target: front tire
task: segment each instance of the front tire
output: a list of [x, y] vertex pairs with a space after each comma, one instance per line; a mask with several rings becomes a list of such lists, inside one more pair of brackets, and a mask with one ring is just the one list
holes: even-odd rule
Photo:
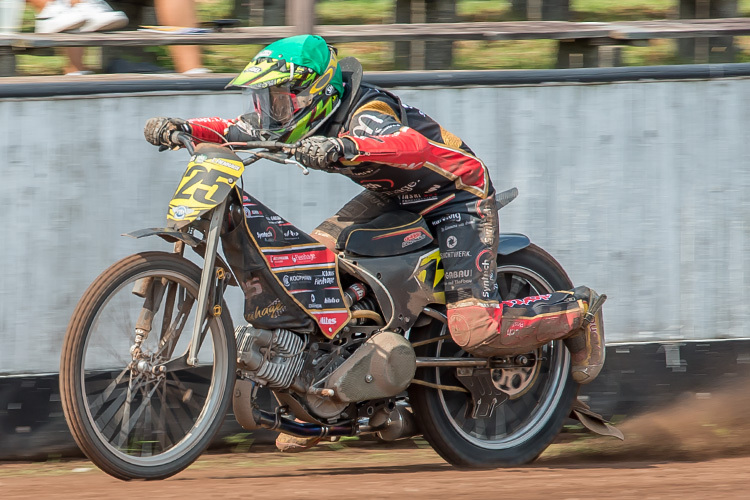
[[[148, 252], [126, 257], [103, 272], [89, 287], [79, 302], [70, 321], [64, 340], [61, 360], [60, 387], [64, 413], [72, 434], [82, 451], [102, 470], [119, 479], [162, 479], [181, 471], [199, 457], [219, 429], [230, 403], [235, 377], [236, 348], [231, 321], [227, 309], [218, 317], [208, 315], [202, 322], [203, 339], [195, 366], [180, 365], [162, 371], [162, 364], [186, 356], [191, 340], [201, 271], [195, 264], [176, 254]], [[131, 348], [136, 344], [135, 323], [150, 307], [149, 296], [156, 305], [149, 335], [131, 355]], [[164, 293], [143, 293], [144, 289], [152, 291], [160, 287], [145, 284], [159, 282]]]
[[[471, 418], [472, 398], [468, 393], [411, 384], [409, 395], [418, 425], [425, 438], [445, 460], [455, 466], [465, 468], [506, 467], [529, 463], [538, 457], [559, 433], [576, 397], [578, 386], [570, 376], [570, 356], [562, 341], [549, 342], [532, 354], [535, 363], [530, 368], [492, 369], [492, 382], [508, 394], [508, 399], [495, 409], [489, 418]], [[572, 283], [562, 267], [547, 253], [535, 244], [507, 256], [498, 256], [497, 281], [502, 301], [572, 288]], [[434, 357], [471, 357], [450, 339], [446, 325], [434, 320], [430, 325], [411, 331], [410, 340], [416, 342], [444, 336], [448, 338], [416, 347], [417, 356]], [[444, 386], [464, 387], [456, 377], [456, 368], [420, 368], [415, 377], [429, 383]]]

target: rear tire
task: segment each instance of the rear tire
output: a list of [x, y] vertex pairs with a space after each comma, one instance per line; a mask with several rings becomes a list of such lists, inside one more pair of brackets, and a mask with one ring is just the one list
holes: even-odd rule
[[[209, 316], [201, 323], [207, 332], [201, 344], [197, 366], [159, 372], [159, 365], [186, 354], [191, 339], [201, 272], [197, 266], [179, 255], [159, 252], [146, 252], [124, 258], [106, 270], [92, 283], [78, 303], [67, 329], [61, 357], [60, 388], [64, 413], [72, 434], [80, 449], [102, 470], [119, 479], [162, 479], [175, 474], [194, 462], [210, 443], [222, 423], [231, 400], [235, 377], [236, 347], [231, 320], [227, 308], [219, 317]], [[145, 299], [134, 291], [136, 281], [144, 282], [147, 277], [164, 284], [164, 290], [147, 339], [142, 344], [142, 352], [135, 361], [129, 350], [135, 341], [135, 323], [143, 309]]]
[[[509, 467], [532, 462], [543, 452], [559, 433], [576, 397], [578, 386], [570, 376], [570, 356], [562, 341], [554, 341], [536, 351], [533, 369], [493, 370], [493, 380], [512, 381], [509, 399], [496, 408], [491, 416], [485, 419], [471, 419], [472, 398], [468, 393], [432, 388], [414, 384], [408, 390], [417, 423], [424, 437], [445, 460], [455, 466], [465, 468]], [[502, 300], [542, 294], [572, 288], [572, 283], [562, 267], [547, 253], [534, 244], [508, 256], [498, 256], [498, 284]], [[416, 347], [417, 356], [436, 357], [470, 357], [451, 340], [447, 339]], [[420, 368], [414, 377], [433, 384], [464, 387], [455, 376], [456, 368]], [[411, 331], [410, 340], [416, 342], [449, 334], [446, 325], [434, 320], [430, 325]]]

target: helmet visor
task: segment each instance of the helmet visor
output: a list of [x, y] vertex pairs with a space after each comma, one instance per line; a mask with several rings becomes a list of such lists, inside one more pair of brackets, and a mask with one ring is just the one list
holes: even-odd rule
[[311, 99], [298, 96], [292, 89], [292, 85], [288, 83], [259, 89], [253, 88], [244, 88], [243, 92], [245, 96], [247, 109], [241, 119], [256, 129], [274, 131], [289, 130], [296, 121], [299, 112], [305, 109]]

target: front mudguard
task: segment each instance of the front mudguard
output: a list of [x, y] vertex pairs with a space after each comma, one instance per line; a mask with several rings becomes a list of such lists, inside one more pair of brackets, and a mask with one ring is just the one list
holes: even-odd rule
[[519, 251], [529, 246], [531, 243], [530, 239], [525, 235], [518, 233], [499, 233], [497, 254], [506, 256]]
[[[181, 241], [188, 245], [200, 256], [204, 258], [205, 250], [205, 243], [190, 234], [171, 228], [146, 228], [123, 234], [122, 235], [137, 239], [149, 236], [158, 236], [168, 242], [173, 243]], [[227, 284], [234, 286], [240, 286], [230, 268], [221, 256], [217, 252], [215, 265], [223, 269], [228, 277]]]

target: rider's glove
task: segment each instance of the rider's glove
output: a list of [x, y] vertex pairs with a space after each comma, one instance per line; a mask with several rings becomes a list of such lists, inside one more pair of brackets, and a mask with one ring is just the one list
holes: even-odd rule
[[328, 169], [341, 158], [350, 156], [355, 148], [354, 143], [344, 138], [334, 138], [322, 136], [312, 136], [300, 141], [294, 152], [295, 159], [307, 167], [314, 169], [324, 170]]
[[147, 141], [154, 145], [172, 148], [183, 146], [181, 143], [172, 142], [172, 133], [176, 131], [181, 131], [190, 132], [190, 126], [187, 121], [179, 118], [156, 117], [148, 119], [144, 128], [144, 135]]

